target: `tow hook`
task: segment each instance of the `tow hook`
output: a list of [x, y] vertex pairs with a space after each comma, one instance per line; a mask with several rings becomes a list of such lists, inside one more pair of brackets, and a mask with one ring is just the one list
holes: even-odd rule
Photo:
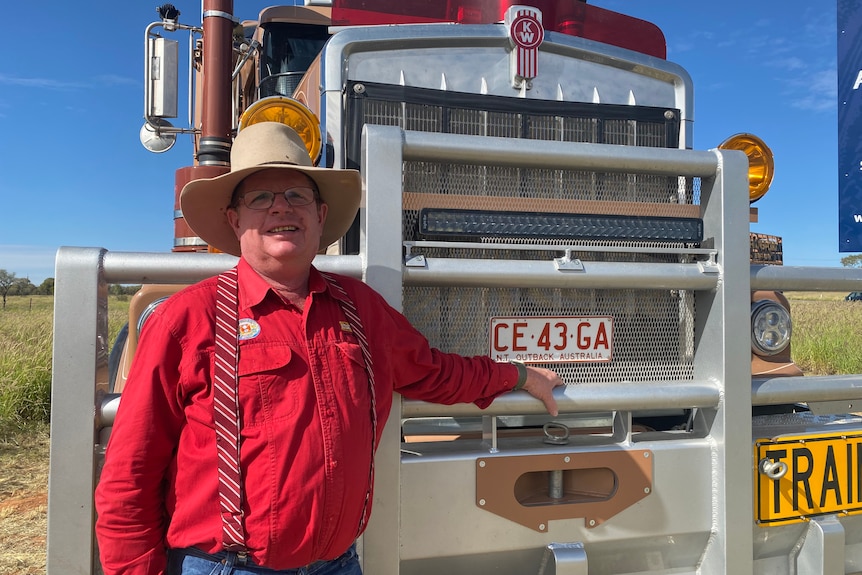
[[543, 431], [545, 435], [544, 443], [555, 445], [564, 445], [568, 443], [570, 432], [569, 428], [565, 424], [558, 422], [546, 422], [543, 427]]
[[759, 472], [773, 480], [779, 480], [787, 473], [788, 467], [786, 463], [778, 461], [773, 461], [767, 458], [765, 458], [759, 461], [758, 468]]

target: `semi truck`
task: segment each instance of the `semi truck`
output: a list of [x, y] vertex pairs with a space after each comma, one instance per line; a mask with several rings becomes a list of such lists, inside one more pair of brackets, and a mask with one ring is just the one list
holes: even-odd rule
[[[578, 0], [450, 0], [444, 1], [320, 0], [263, 9], [253, 20], [238, 20], [231, 0], [203, 0], [200, 23], [186, 24], [176, 7], [165, 3], [145, 32], [143, 146], [166, 153], [180, 136], [191, 138], [194, 157], [175, 174], [175, 199], [186, 182], [228, 172], [231, 141], [240, 130], [259, 121], [279, 121], [297, 130], [316, 166], [360, 169], [364, 187], [362, 207], [351, 231], [315, 258], [317, 268], [363, 279], [402, 312], [438, 349], [552, 367], [568, 385], [555, 392], [561, 415], [552, 419], [524, 392], [507, 393], [483, 411], [471, 405], [441, 406], [396, 398], [376, 455], [374, 513], [358, 545], [365, 573], [387, 575], [460, 574], [830, 574], [862, 572], [862, 418], [855, 415], [862, 375], [804, 376], [791, 358], [792, 320], [785, 290], [854, 291], [862, 280], [857, 270], [777, 266], [781, 238], [751, 235], [752, 204], [768, 190], [775, 165], [767, 145], [753, 134], [738, 134], [706, 151], [693, 147], [694, 88], [687, 71], [667, 59], [664, 35], [655, 25]], [[177, 200], [172, 253], [114, 252], [104, 248], [62, 247], [57, 254], [48, 522], [48, 575], [100, 573], [94, 530], [93, 490], [138, 336], [151, 311], [180, 287], [231, 268], [237, 259], [209, 248], [186, 226]], [[107, 285], [112, 283], [143, 284], [130, 306], [129, 323], [111, 347], [108, 340]], [[188, 53], [188, 122], [174, 127], [179, 112], [181, 44]]]

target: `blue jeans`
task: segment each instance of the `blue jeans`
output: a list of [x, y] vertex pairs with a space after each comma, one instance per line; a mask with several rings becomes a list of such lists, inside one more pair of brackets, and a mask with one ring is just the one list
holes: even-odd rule
[[236, 554], [229, 554], [221, 553], [209, 556], [196, 550], [172, 549], [168, 551], [168, 560], [167, 575], [362, 575], [355, 546], [349, 548], [342, 556], [330, 561], [319, 561], [304, 567], [284, 570], [274, 570], [250, 564], [232, 564]]

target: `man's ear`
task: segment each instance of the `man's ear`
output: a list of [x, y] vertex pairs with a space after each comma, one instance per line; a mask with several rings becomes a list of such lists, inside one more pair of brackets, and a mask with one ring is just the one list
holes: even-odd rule
[[229, 207], [225, 209], [225, 216], [230, 226], [233, 230], [239, 240], [239, 215], [237, 210], [233, 207]]
[[327, 212], [328, 214], [328, 205], [325, 203], [320, 203], [318, 207], [318, 215], [321, 226], [325, 223]]

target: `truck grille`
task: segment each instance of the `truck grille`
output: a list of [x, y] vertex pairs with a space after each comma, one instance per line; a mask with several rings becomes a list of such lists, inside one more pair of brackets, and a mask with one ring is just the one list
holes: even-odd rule
[[[439, 349], [467, 355], [488, 355], [490, 317], [498, 316], [612, 316], [614, 320], [614, 354], [611, 363], [550, 364], [568, 383], [691, 380], [693, 376], [695, 294], [678, 290], [638, 290], [413, 287], [404, 286], [403, 303], [405, 316]], [[356, 82], [348, 86], [348, 164], [358, 168], [360, 128], [363, 124], [392, 125], [408, 130], [529, 139], [677, 148], [679, 129], [679, 111], [645, 107], [535, 101]], [[404, 242], [442, 239], [420, 235], [419, 216], [423, 207], [469, 210], [593, 213], [640, 217], [653, 212], [657, 205], [672, 215], [698, 213], [699, 183], [697, 179], [639, 174], [536, 169], [410, 161], [404, 163], [402, 232]], [[571, 255], [586, 261], [677, 262], [684, 256], [674, 253], [657, 254], [636, 248], [668, 247], [697, 247], [695, 242], [672, 243], [634, 238], [613, 239], [496, 237], [471, 237], [474, 247], [411, 246], [411, 253], [437, 258], [488, 258], [547, 261], [560, 256], [560, 251], [518, 251], [518, 244], [588, 246], [593, 250]], [[483, 249], [482, 243], [511, 244], [513, 249]]]

